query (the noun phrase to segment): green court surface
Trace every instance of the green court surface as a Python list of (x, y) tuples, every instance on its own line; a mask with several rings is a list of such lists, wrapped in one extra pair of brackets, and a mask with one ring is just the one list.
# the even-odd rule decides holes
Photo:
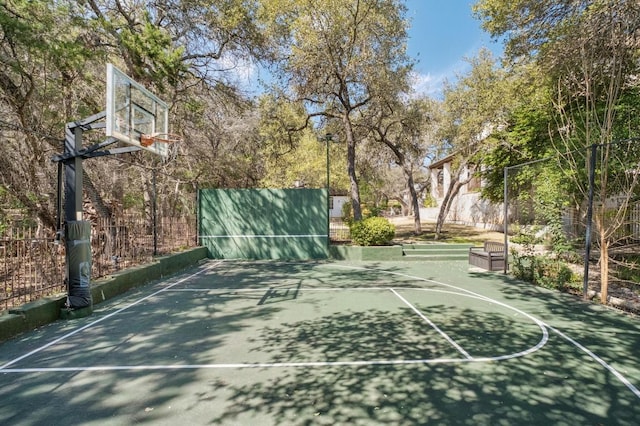
[(256, 262), (210, 260), (189, 271), (149, 285), (98, 306), (91, 317), (55, 323), (0, 345), (0, 425), (41, 425), (216, 424), (229, 425), (370, 425), (374, 424), (433, 425), (635, 425), (640, 417), (640, 325), (635, 317), (512, 280), (499, 273), (477, 272), (462, 261), (434, 262)]

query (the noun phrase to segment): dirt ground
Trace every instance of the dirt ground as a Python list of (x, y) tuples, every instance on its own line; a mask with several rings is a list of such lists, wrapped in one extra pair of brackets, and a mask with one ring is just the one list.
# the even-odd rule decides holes
[(435, 222), (421, 221), (422, 234), (416, 237), (415, 232), (414, 217), (393, 217), (389, 218), (390, 222), (396, 226), (396, 231), (395, 242), (407, 244), (412, 243), (429, 242), (471, 243), (480, 245), (483, 241), (489, 241), (504, 242), (504, 237), (503, 233), (494, 231), (489, 229), (484, 229), (458, 224), (445, 224), (443, 231), (439, 240), (435, 240)]

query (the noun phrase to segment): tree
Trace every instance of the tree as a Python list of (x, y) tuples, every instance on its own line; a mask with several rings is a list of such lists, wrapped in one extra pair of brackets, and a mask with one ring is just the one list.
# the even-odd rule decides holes
[[(3, 154), (0, 158), (0, 184), (14, 200), (18, 200), (22, 208), (46, 228), (55, 229), (55, 206), (56, 192), (50, 182), (55, 182), (55, 169), (50, 162), (50, 156), (61, 148), (60, 137), (65, 120), (73, 109), (73, 100), (85, 96), (71, 94), (71, 88), (80, 85), (84, 87), (82, 70), (91, 54), (88, 47), (76, 41), (82, 37), (84, 26), (72, 19), (72, 5), (68, 3), (38, 2), (17, 0), (0, 4), (0, 56), (2, 63), (0, 70), (0, 109), (2, 116), (0, 123), (0, 133), (3, 139)], [(91, 90), (84, 93), (90, 99)]]
[[(255, 140), (248, 125), (258, 120), (233, 121), (233, 117), (247, 117), (244, 112), (250, 105), (233, 81), (238, 60), (269, 61), (269, 48), (254, 18), (258, 2), (239, 0), (155, 0), (151, 1), (91, 0), (80, 2), (68, 0), (42, 1), (11, 0), (0, 4), (0, 47), (2, 67), (0, 74), (0, 130), (5, 141), (4, 154), (0, 162), (0, 183), (9, 196), (20, 201), (20, 206), (51, 230), (55, 227), (55, 192), (56, 170), (49, 158), (59, 152), (65, 123), (87, 117), (104, 109), (104, 64), (111, 61), (169, 103), (172, 132), (181, 134), (187, 142), (179, 146), (179, 154), (169, 163), (160, 163), (150, 156), (134, 154), (85, 162), (85, 193), (101, 214), (109, 216), (114, 205), (132, 204), (124, 198), (145, 200), (144, 188), (150, 188), (151, 173), (140, 172), (153, 167), (173, 179), (158, 191), (178, 199), (176, 187), (185, 184), (194, 189), (199, 183), (215, 185), (253, 185), (259, 178), (251, 142)], [(86, 133), (86, 143), (98, 142), (101, 132)], [(210, 159), (218, 168), (203, 164), (203, 159)], [(230, 136), (231, 128), (239, 131)], [(177, 200), (167, 203), (176, 206)]]
[(295, 100), (304, 103), (310, 118), (321, 117), (339, 122), (347, 150), (347, 167), (354, 218), (359, 221), (362, 217), (359, 186), (356, 171), (356, 147), (359, 141), (354, 123), (377, 95), (386, 93), (394, 88), (398, 81), (405, 81), (411, 66), (405, 52), (406, 31), (405, 8), (399, 0), (348, 0), (344, 1), (328, 0), (274, 0), (266, 3), (265, 14), (266, 21), (280, 26), (271, 26), (273, 33), (280, 34), (282, 50), (277, 70), (281, 87), (285, 87)]
[[(606, 303), (608, 292), (608, 280), (609, 248), (621, 220), (607, 221), (606, 200), (620, 190), (619, 182), (614, 184), (610, 178), (619, 162), (614, 155), (617, 115), (624, 93), (637, 86), (640, 18), (640, 4), (635, 0), (562, 1), (552, 0), (542, 2), (531, 0), (506, 1), (500, 0), (481, 0), (475, 7), (476, 12), (493, 36), (505, 36), (511, 59), (519, 61), (534, 61), (552, 81), (557, 118), (557, 130), (562, 142), (558, 147), (558, 153), (571, 152), (577, 148), (583, 148), (584, 155), (571, 157), (575, 170), (586, 169), (593, 151), (585, 151), (588, 146), (600, 145), (597, 189), (600, 201), (595, 217), (600, 242), (601, 300)], [(582, 195), (588, 193), (583, 181), (576, 180), (575, 186)], [(636, 185), (637, 181), (631, 180), (626, 185)]]
[[(562, 157), (556, 157), (555, 145), (558, 135), (550, 124), (554, 119), (551, 94), (546, 78), (535, 64), (521, 64), (511, 68), (505, 95), (511, 102), (505, 125), (488, 137), (494, 141), (491, 145), (491, 151), (483, 155), (482, 163), (485, 168), (482, 173), (483, 182), (482, 197), (495, 202), (508, 202), (508, 219), (521, 225), (544, 225), (556, 254), (565, 254), (569, 247), (567, 243), (568, 235), (562, 227), (562, 219), (568, 208), (579, 205), (571, 186), (570, 169), (562, 164)], [(507, 200), (504, 199), (504, 184), (507, 185)], [(508, 172), (506, 183), (504, 173), (506, 167)]]
[(504, 70), (497, 68), (494, 59), (489, 51), (482, 49), (476, 57), (470, 59), (471, 69), (467, 74), (462, 76), (455, 85), (448, 85), (445, 89), (444, 106), (445, 112), (444, 123), (441, 129), (441, 135), (453, 157), (450, 183), (445, 192), (436, 223), (435, 238), (439, 238), (446, 218), (461, 187), (474, 176), (466, 172), (476, 164), (482, 164), (482, 157), (491, 150), (492, 139), (487, 137), (493, 132), (505, 126), (509, 106), (504, 95), (506, 86)]
[(428, 138), (428, 129), (434, 126), (434, 120), (436, 106), (435, 102), (428, 99), (411, 99), (397, 98), (394, 100), (378, 101), (376, 110), (377, 114), (376, 120), (369, 124), (373, 139), (385, 145), (393, 154), (394, 162), (402, 170), (414, 217), (414, 233), (419, 236), (422, 232), (420, 214), (419, 192), (415, 181), (414, 176), (423, 163), (427, 150), (427, 145), (434, 142)]

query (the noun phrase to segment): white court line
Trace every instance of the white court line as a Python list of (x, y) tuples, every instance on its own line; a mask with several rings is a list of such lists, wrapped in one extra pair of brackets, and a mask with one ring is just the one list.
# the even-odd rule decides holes
[[(620, 380), (634, 395), (640, 399), (640, 390), (635, 386), (621, 373), (597, 355), (578, 342), (567, 335), (552, 327), (538, 319), (518, 309), (482, 295), (466, 289), (433, 280), (392, 271), (378, 271), (382, 272), (422, 281), (429, 282), (462, 291), (480, 299), (495, 303), (513, 310), (526, 316), (534, 321), (547, 332), (547, 327), (585, 353)], [(349, 269), (357, 269), (371, 271), (376, 271), (378, 270), (361, 267), (342, 265), (329, 265), (335, 267)], [(506, 359), (501, 357), (487, 358), (491, 361)], [(476, 357), (475, 361), (483, 361), (484, 359)]]
[[(89, 328), (97, 324), (147, 300), (156, 295), (165, 291), (165, 287), (149, 295), (130, 304), (103, 317), (84, 326), (79, 328), (56, 339), (43, 346), (33, 350), (23, 355), (8, 362), (0, 367), (0, 373), (5, 371), (6, 368), (20, 361), (46, 349), (64, 340)], [(166, 288), (170, 288), (190, 279), (220, 264), (222, 262), (217, 262), (207, 266), (201, 270), (182, 279), (166, 287)]]
[[(518, 309), (500, 302), (490, 299), (482, 295), (442, 283), (433, 282), (451, 288), (462, 290), (462, 293), (435, 289), (428, 289), (412, 287), (397, 287), (393, 288), (371, 287), (366, 287), (346, 288), (342, 287), (334, 288), (302, 288), (300, 293), (311, 292), (376, 291), (391, 291), (434, 329), (439, 333), (462, 354), (468, 359), (484, 362), (506, 360), (528, 355), (540, 349), (547, 343), (549, 336), (547, 330), (542, 322), (522, 311)], [(408, 290), (427, 291), (443, 293), (474, 298), (479, 300), (491, 302), (518, 313), (532, 320), (541, 329), (542, 337), (540, 341), (534, 346), (528, 349), (512, 354), (502, 355), (494, 357), (483, 357), (475, 358), (470, 355), (458, 344), (418, 310), (408, 301), (396, 292), (396, 290)], [(234, 289), (230, 288), (222, 289), (214, 289), (198, 288), (196, 289), (166, 289), (167, 292), (183, 292), (247, 293), (264, 292), (266, 289)], [(425, 281), (431, 281), (417, 277), (413, 278)], [(281, 290), (292, 288), (283, 287)], [(365, 268), (353, 267), (360, 269)]]
[[(372, 271), (400, 276), (414, 280), (432, 283), (464, 292), (459, 293), (433, 289), (407, 288), (409, 290), (432, 291), (455, 294), (474, 298), (497, 304), (520, 314), (534, 321), (543, 330), (543, 336), (540, 342), (535, 346), (519, 353), (493, 357), (465, 359), (446, 358), (413, 360), (345, 361), (327, 362), (273, 363), (200, 364), (188, 365), (108, 366), (10, 369), (7, 367), (38, 352), (43, 350), (118, 313), (191, 278), (209, 269), (209, 265), (204, 269), (98, 320), (43, 346), (0, 367), (0, 373), (57, 372), (107, 371), (130, 370), (206, 369), (243, 368), (321, 367), (350, 366), (398, 365), (485, 362), (506, 360), (528, 355), (542, 348), (549, 339), (547, 327), (584, 352), (610, 372), (640, 399), (640, 391), (623, 375), (595, 354), (573, 339), (529, 314), (514, 307), (466, 289), (433, 280), (401, 273), (353, 266), (327, 264), (322, 266), (328, 266), (340, 268)], [(219, 261), (211, 266), (216, 266), (224, 261)]]
[(110, 366), (112, 365), (83, 367), (58, 367), (7, 369), (0, 372), (3, 373), (32, 373), (65, 372), (108, 371), (122, 371), (126, 370), (135, 371), (180, 370), (211, 369), (270, 368), (298, 368), (321, 367), (332, 367), (351, 366), (355, 367), (364, 366), (398, 365), (468, 363), (477, 361), (477, 359), (449, 358), (436, 358), (434, 359), (398, 360), (370, 360), (364, 361), (292, 362), (266, 363), (238, 363), (216, 364), (188, 364), (152, 365)]
[[(538, 344), (521, 352), (494, 357), (473, 358), (469, 357), (462, 359), (451, 358), (441, 359), (395, 360), (344, 361), (330, 362), (273, 363), (204, 364), (200, 365), (165, 365), (143, 366), (113, 366), (28, 368), (8, 369), (7, 367), (49, 347), (63, 340), (107, 319), (156, 295), (165, 292), (186, 291), (190, 289), (174, 289), (173, 287), (225, 262), (224, 260), (220, 260), (202, 270), (188, 276), (98, 320), (65, 335), (44, 346), (14, 360), (0, 367), (0, 373), (53, 372), (76, 371), (142, 370), (192, 369), (203, 368), (257, 368), (333, 366), (399, 365), (410, 364), (428, 364), (474, 362), (485, 362), (511, 359), (527, 355), (536, 351), (545, 345), (548, 339), (548, 333), (538, 320), (515, 308), (497, 301), (492, 300), (482, 295), (446, 284), (418, 277), (387, 271), (376, 271), (400, 275), (414, 280), (431, 282), (462, 291), (462, 293), (441, 290), (410, 287), (397, 288), (403, 290), (413, 290), (437, 292), (475, 298), (480, 300), (492, 302), (517, 312), (533, 320), (541, 328), (543, 336)], [(389, 291), (389, 288), (373, 287), (359, 287), (346, 290), (364, 290)], [(304, 289), (304, 291), (344, 291), (344, 288), (319, 288), (317, 289)], [(232, 291), (247, 292), (264, 291), (264, 289), (226, 289)], [(352, 269), (366, 270), (366, 268), (337, 265), (330, 265)]]
[[(535, 345), (520, 352), (492, 357), (469, 357), (468, 361), (485, 362), (501, 361), (526, 356), (535, 352), (545, 346), (548, 341), (549, 336), (546, 324), (532, 316), (514, 307), (473, 292), (443, 283), (417, 277), (412, 278), (424, 281), (429, 281), (452, 289), (462, 290), (462, 292), (437, 289), (429, 289), (414, 287), (396, 287), (392, 288), (370, 287), (344, 288), (345, 287), (327, 288), (306, 288), (300, 289), (301, 293), (310, 292), (330, 292), (357, 291), (361, 290), (370, 291), (392, 291), (397, 294), (395, 291), (415, 291), (432, 292), (448, 294), (456, 296), (462, 296), (493, 303), (515, 312), (529, 319), (533, 322), (540, 328), (542, 336), (539, 342)], [(188, 291), (201, 292), (205, 291), (210, 292), (218, 291), (225, 292), (263, 292), (264, 289), (259, 290), (253, 289), (212, 289), (200, 288), (198, 289), (168, 289), (167, 292), (175, 292)], [(408, 363), (432, 363), (428, 360), (409, 360)], [(453, 361), (449, 360), (445, 361), (438, 359), (433, 360), (438, 363)], [(312, 366), (316, 364), (301, 364), (301, 366)], [(253, 364), (243, 365), (244, 367), (248, 367)], [(363, 269), (365, 268), (354, 267), (353, 268)], [(392, 361), (385, 361), (384, 362), (389, 363)], [(288, 288), (284, 287), (283, 290)]]
[(388, 289), (394, 293), (397, 297), (435, 330), (457, 350), (467, 359), (474, 359), (464, 349), (449, 336), (420, 311), (392, 288)]
[[(230, 293), (234, 292), (239, 293), (246, 293), (263, 292), (270, 289), (267, 287), (262, 288), (245, 289), (235, 288), (199, 288), (177, 289), (168, 289), (162, 290), (168, 292), (215, 292)], [(386, 287), (356, 287), (352, 288), (338, 287), (332, 288), (328, 287), (326, 288), (301, 288), (299, 292), (315, 292), (348, 291), (375, 291), (386, 292), (390, 289)], [(291, 290), (296, 288), (295, 284), (288, 287), (277, 287), (273, 290)]]
[(584, 352), (619, 379), (628, 388), (640, 399), (640, 390), (631, 383), (628, 379), (598, 356), (594, 353), (581, 344), (555, 328), (551, 326), (547, 325), (549, 328), (561, 337), (573, 344)]
[[(610, 372), (617, 378), (632, 392), (640, 399), (640, 390), (635, 386), (621, 373), (601, 358), (578, 342), (556, 329), (527, 313), (514, 307), (469, 290), (459, 287), (434, 280), (392, 271), (378, 270), (369, 268), (347, 265), (325, 264), (321, 264), (320, 267), (325, 266), (337, 268), (363, 270), (400, 276), (414, 280), (432, 283), (463, 292), (478, 299), (488, 301), (512, 310), (529, 318), (535, 322), (543, 330), (543, 338), (537, 345), (529, 350), (514, 354), (495, 357), (477, 358), (468, 361), (480, 362), (491, 361), (499, 361), (524, 356), (536, 351), (546, 344), (548, 340), (548, 329), (550, 329), (585, 353)], [(427, 289), (416, 289), (410, 288), (414, 290), (429, 290)]]
[[(405, 360), (365, 360), (324, 362), (320, 361), (300, 362), (262, 363), (232, 363), (210, 364), (189, 364), (185, 365), (177, 364), (164, 365), (94, 366), (22, 368), (0, 370), (3, 373), (24, 373), (103, 371), (116, 371), (129, 370), (138, 371), (151, 370), (210, 369), (255, 368), (298, 368), (321, 367), (354, 366), (401, 365), (459, 363), (501, 361), (525, 356), (535, 352), (544, 346), (548, 340), (548, 331), (539, 323), (535, 323), (541, 328), (542, 338), (536, 345), (520, 352), (493, 357), (463, 358), (440, 358)], [(396, 290), (412, 290), (441, 293), (472, 298), (480, 300), (487, 301), (486, 297), (439, 289), (428, 289), (412, 287), (396, 288)], [(529, 317), (530, 316), (514, 308), (499, 302), (494, 302)], [(382, 291), (390, 291), (386, 288)], [(381, 290), (379, 287), (374, 289)]]

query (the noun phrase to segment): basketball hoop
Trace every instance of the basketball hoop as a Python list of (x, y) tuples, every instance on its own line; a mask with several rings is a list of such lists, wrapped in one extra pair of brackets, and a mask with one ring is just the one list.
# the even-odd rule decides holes
[(164, 143), (166, 144), (179, 142), (183, 139), (179, 135), (167, 133), (158, 133), (156, 134), (142, 134), (140, 137), (140, 145), (144, 147), (148, 147), (157, 142)]

